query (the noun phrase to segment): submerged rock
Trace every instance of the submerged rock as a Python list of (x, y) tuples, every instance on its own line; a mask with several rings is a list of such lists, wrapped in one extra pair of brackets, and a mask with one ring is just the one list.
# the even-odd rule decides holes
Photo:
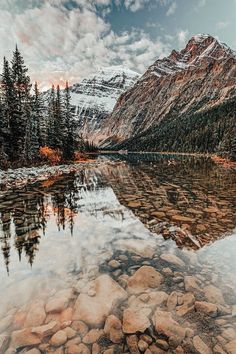
[(113, 307), (115, 307), (118, 303), (123, 301), (127, 298), (127, 294), (125, 290), (117, 283), (113, 279), (107, 275), (100, 275), (94, 282), (94, 287), (96, 294), (95, 296), (91, 297), (86, 294), (80, 294), (75, 304), (75, 312), (73, 318), (75, 320), (80, 320), (84, 322), (90, 326), (98, 327), (103, 325), (107, 317), (110, 313)]
[(153, 323), (158, 334), (160, 334), (164, 335), (169, 338), (173, 336), (178, 338), (181, 342), (185, 337), (186, 331), (187, 329), (182, 327), (179, 323), (175, 321), (170, 313), (166, 311), (162, 311), (158, 309), (157, 309), (154, 314), (152, 319)]
[(138, 332), (143, 332), (152, 325), (148, 317), (151, 313), (151, 309), (147, 308), (140, 309), (136, 310), (132, 308), (129, 308), (124, 310), (123, 315), (123, 329), (124, 333), (128, 333), (130, 334)]
[(166, 254), (168, 253), (164, 254), (163, 254), (160, 256), (161, 260), (162, 260), (168, 263), (178, 267), (183, 267), (185, 265), (183, 261), (178, 257), (172, 254)]
[(212, 354), (212, 351), (206, 344), (199, 336), (195, 336), (193, 339), (193, 343), (194, 347), (197, 352), (197, 353), (202, 354)]
[(17, 349), (17, 348), (30, 346), (35, 345), (37, 345), (41, 343), (41, 341), (37, 335), (32, 333), (31, 330), (31, 328), (27, 328), (25, 329), (19, 330), (12, 332), (10, 346)]
[(122, 326), (121, 322), (116, 316), (112, 315), (111, 315), (107, 317), (104, 329), (105, 334), (107, 334), (109, 339), (114, 343), (118, 343), (122, 342), (123, 337)]
[(163, 281), (163, 276), (152, 267), (150, 266), (143, 266), (137, 270), (134, 275), (129, 278), (128, 283), (127, 290), (128, 292), (133, 294), (137, 294), (141, 293), (150, 288), (152, 289), (154, 288), (158, 288)]

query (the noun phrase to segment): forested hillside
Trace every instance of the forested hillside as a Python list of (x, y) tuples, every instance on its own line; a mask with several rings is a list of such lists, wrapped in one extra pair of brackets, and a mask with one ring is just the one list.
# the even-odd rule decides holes
[(118, 149), (125, 148), (134, 151), (167, 151), (188, 152), (211, 153), (217, 153), (232, 159), (236, 159), (236, 99), (233, 99), (209, 110), (197, 113), (179, 117), (173, 110), (162, 120), (158, 126), (150, 128), (143, 133), (130, 139), (123, 143), (115, 146)]

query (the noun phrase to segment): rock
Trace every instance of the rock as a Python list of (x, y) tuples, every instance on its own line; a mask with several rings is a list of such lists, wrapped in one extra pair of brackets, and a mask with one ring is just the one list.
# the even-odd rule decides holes
[(80, 336), (76, 336), (76, 337), (67, 341), (65, 345), (66, 347), (72, 345), (77, 345), (81, 343), (81, 339)]
[(91, 329), (84, 337), (82, 341), (84, 342), (82, 343), (88, 344), (92, 344), (96, 342), (103, 336), (104, 336), (104, 331), (101, 329)]
[(173, 221), (183, 223), (188, 223), (186, 224), (190, 223), (190, 224), (194, 222), (195, 220), (195, 219), (188, 217), (180, 215), (176, 215), (178, 214), (174, 215), (173, 214), (172, 219)]
[(0, 353), (4, 353), (6, 350), (8, 346), (10, 338), (7, 334), (1, 334), (0, 337)]
[(114, 343), (121, 343), (123, 339), (122, 325), (120, 320), (115, 316), (113, 315), (109, 315), (111, 316), (108, 316), (105, 323), (104, 330), (105, 334), (107, 334), (109, 339)]
[(187, 293), (182, 296), (181, 300), (183, 303), (182, 305), (177, 307), (176, 311), (179, 316), (183, 316), (193, 311), (194, 311), (194, 306), (195, 298), (193, 294), (191, 293)]
[(149, 344), (149, 345), (153, 342), (152, 337), (146, 334), (141, 334), (140, 339), (143, 340)]
[(26, 354), (41, 354), (41, 351), (39, 349), (35, 348), (32, 349), (26, 352)]
[(72, 326), (73, 329), (78, 332), (81, 337), (83, 337), (87, 334), (89, 330), (87, 325), (84, 322), (80, 321), (73, 321), (71, 326)]
[(67, 308), (61, 312), (60, 317), (60, 321), (61, 323), (65, 322), (72, 321), (73, 311), (74, 310), (70, 307)]
[(172, 265), (179, 267), (183, 267), (185, 265), (183, 261), (178, 257), (172, 254), (169, 254), (165, 253), (167, 254), (162, 254), (160, 257), (160, 259)]
[[(149, 349), (150, 351), (150, 353), (153, 354), (164, 354), (167, 352), (165, 351), (153, 344), (149, 347), (148, 351)], [(146, 354), (146, 352), (144, 353)]]
[(152, 320), (156, 330), (158, 334), (162, 334), (168, 337), (168, 338), (172, 336), (177, 336), (182, 341), (185, 337), (186, 332), (186, 328), (184, 328), (181, 326), (174, 320), (169, 312), (163, 311), (157, 309), (154, 314)]
[(166, 216), (165, 213), (160, 211), (161, 212), (157, 211), (155, 211), (151, 213), (151, 215), (159, 219), (161, 219), (165, 217)]
[(108, 264), (108, 266), (114, 269), (116, 269), (120, 267), (120, 262), (116, 260), (111, 260)]
[(17, 349), (17, 348), (30, 346), (37, 345), (41, 343), (41, 341), (38, 336), (32, 333), (31, 332), (31, 328), (27, 328), (25, 329), (19, 330), (12, 332), (10, 346)]
[(25, 327), (39, 326), (43, 324), (46, 318), (46, 315), (44, 307), (44, 302), (40, 300), (41, 301), (37, 301), (30, 306), (28, 313), (26, 317), (25, 323)]
[(89, 349), (85, 344), (82, 343), (78, 345), (78, 352), (76, 353), (81, 354), (90, 354), (90, 350)]
[(216, 303), (224, 305), (225, 303), (223, 296), (223, 295), (220, 289), (212, 285), (207, 285), (203, 290), (205, 296), (208, 301), (212, 303)]
[(236, 354), (236, 339), (235, 339), (231, 341), (225, 345), (225, 348), (227, 352), (227, 354)]
[(141, 206), (141, 202), (139, 201), (131, 201), (128, 203), (128, 207), (134, 208), (139, 207)]
[(192, 276), (185, 276), (184, 279), (185, 290), (188, 292), (193, 292), (197, 290), (197, 291), (201, 290), (199, 288), (200, 284), (199, 280), (196, 277)]
[(218, 344), (214, 346), (213, 350), (214, 354), (227, 354), (219, 344)]
[(212, 354), (212, 351), (199, 336), (195, 336), (193, 339), (193, 343), (194, 347), (197, 352), (197, 353), (202, 354)]
[(96, 293), (95, 297), (90, 297), (86, 294), (80, 294), (75, 304), (75, 312), (73, 318), (75, 320), (82, 320), (87, 324), (91, 326), (98, 327), (104, 324), (106, 318), (110, 313), (111, 310), (119, 303), (123, 301), (127, 298), (127, 294), (125, 290), (116, 283), (112, 278), (107, 275), (100, 275), (94, 282), (94, 286)]
[(76, 335), (76, 331), (70, 327), (67, 327), (62, 330), (66, 333), (68, 339), (71, 339), (75, 337)]
[(144, 352), (148, 347), (148, 343), (143, 340), (139, 340), (138, 343), (138, 347), (141, 352)]
[(232, 340), (234, 340), (236, 337), (236, 331), (232, 328), (228, 328), (224, 330), (223, 330), (221, 334), (223, 338), (224, 338), (229, 341)]
[(53, 335), (55, 333), (60, 329), (60, 326), (58, 322), (54, 321), (53, 321), (49, 323), (48, 324), (32, 328), (31, 333), (32, 333), (42, 338)]
[(178, 293), (175, 291), (171, 293), (168, 298), (167, 303), (167, 309), (170, 311), (174, 310), (176, 308), (178, 301)]
[(47, 313), (61, 312), (62, 311), (67, 307), (68, 303), (68, 299), (64, 297), (59, 297), (61, 298), (54, 298), (48, 301), (45, 308)]
[(196, 311), (204, 313), (210, 316), (211, 317), (216, 317), (217, 315), (217, 311), (218, 309), (216, 305), (208, 302), (202, 301), (196, 301), (195, 303), (195, 307)]
[(129, 278), (128, 282), (127, 291), (130, 293), (134, 294), (138, 294), (150, 288), (155, 289), (153, 288), (158, 288), (163, 281), (163, 276), (152, 267), (150, 266), (143, 266), (137, 270), (134, 275)]
[(67, 339), (67, 335), (65, 331), (61, 330), (60, 330), (54, 334), (50, 340), (50, 344), (57, 347), (61, 346), (66, 343)]
[(142, 239), (142, 240), (135, 239), (131, 240), (130, 239), (124, 240), (125, 239), (120, 239), (115, 242), (114, 247), (116, 247), (120, 249), (124, 249), (128, 252), (132, 252), (144, 258), (151, 258), (155, 255), (156, 249), (156, 243), (155, 241), (150, 239), (146, 240)]
[(66, 349), (65, 354), (76, 354), (80, 353), (80, 349), (78, 345), (74, 344), (72, 344), (66, 347)]
[(129, 350), (131, 354), (140, 354), (140, 352), (138, 346), (138, 339), (136, 335), (129, 335), (131, 336), (127, 336), (126, 339)]
[(151, 313), (151, 309), (148, 308), (138, 309), (129, 308), (124, 310), (123, 315), (123, 332), (126, 333), (133, 334), (131, 333), (141, 332), (143, 333), (146, 329), (150, 327), (151, 323), (148, 317)]
[(101, 348), (99, 344), (95, 343), (92, 345), (92, 354), (100, 354), (101, 352)]
[(167, 342), (168, 341), (166, 341), (162, 339), (157, 339), (156, 341), (156, 345), (160, 348), (166, 351), (168, 350), (169, 346)]

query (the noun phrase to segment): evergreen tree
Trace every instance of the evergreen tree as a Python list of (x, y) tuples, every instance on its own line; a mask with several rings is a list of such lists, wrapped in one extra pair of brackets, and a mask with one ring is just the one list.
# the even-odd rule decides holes
[(55, 148), (55, 122), (54, 124), (55, 118), (55, 89), (53, 84), (52, 86), (49, 98), (48, 111), (48, 128), (47, 139), (48, 137), (47, 145), (51, 147), (51, 148)]
[(10, 123), (11, 136), (12, 136), (11, 142), (14, 153), (16, 159), (26, 159), (28, 154), (26, 131), (27, 131), (30, 124), (30, 108), (31, 103), (30, 90), (31, 89), (30, 78), (27, 74), (28, 70), (25, 65), (23, 58), (16, 45), (16, 48), (13, 54), (11, 76), (12, 81), (14, 88), (15, 111), (13, 116), (11, 116)]
[(10, 160), (13, 160), (14, 154), (14, 149), (12, 145), (13, 135), (11, 132), (10, 128), (16, 114), (15, 92), (13, 83), (11, 77), (11, 70), (8, 62), (4, 56), (2, 79), (1, 105), (1, 121), (0, 126), (2, 141), (2, 148), (8, 155)]
[(65, 129), (65, 133), (63, 147), (63, 156), (65, 160), (73, 160), (75, 152), (76, 146), (75, 131), (75, 127), (73, 123), (73, 118), (71, 110), (70, 99), (71, 99), (69, 85), (68, 87), (68, 82), (66, 82), (65, 95), (64, 99)]
[(64, 141), (65, 133), (65, 116), (63, 111), (63, 107), (61, 99), (61, 94), (60, 87), (61, 86), (57, 85), (56, 97), (55, 104), (55, 108), (54, 127), (55, 134), (54, 138), (54, 142), (55, 148), (60, 149), (62, 149)]
[(47, 142), (47, 126), (45, 116), (43, 100), (39, 91), (37, 82), (35, 82), (34, 89), (33, 103), (32, 106), (33, 114), (35, 115), (35, 119), (37, 124), (37, 130), (38, 142), (39, 146), (45, 146)]

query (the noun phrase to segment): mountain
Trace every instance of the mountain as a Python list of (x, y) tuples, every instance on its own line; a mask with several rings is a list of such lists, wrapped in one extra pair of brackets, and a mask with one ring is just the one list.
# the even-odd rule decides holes
[(200, 34), (191, 38), (184, 49), (180, 51), (173, 50), (169, 56), (158, 60), (152, 65), (148, 69), (132, 88), (121, 95), (112, 113), (107, 119), (102, 128), (105, 138), (99, 142), (101, 146), (111, 146), (116, 149), (125, 148), (132, 150), (205, 152), (210, 152), (232, 148), (226, 145), (236, 145), (235, 138), (231, 137), (236, 135), (236, 55), (234, 51), (210, 35)]
[(71, 87), (71, 102), (75, 114), (75, 118), (77, 122), (79, 134), (83, 135), (83, 138), (96, 144), (103, 136), (101, 128), (109, 114), (111, 113), (116, 103), (118, 98), (123, 92), (132, 87), (139, 77), (139, 74), (131, 70), (118, 66), (108, 67), (101, 70), (96, 74), (85, 79), (81, 83), (75, 84)]

